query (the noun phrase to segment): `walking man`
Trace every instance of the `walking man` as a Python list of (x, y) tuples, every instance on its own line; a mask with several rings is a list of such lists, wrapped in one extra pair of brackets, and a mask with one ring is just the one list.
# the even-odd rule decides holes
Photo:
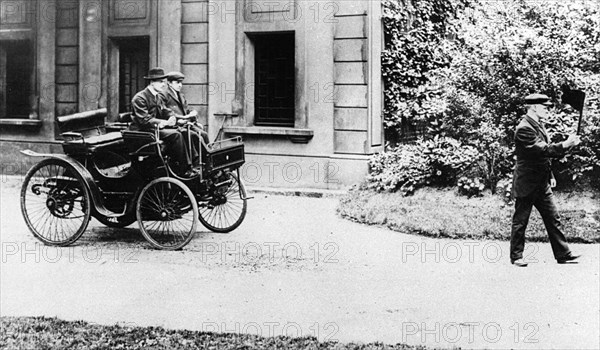
[(173, 160), (176, 164), (176, 173), (187, 177), (191, 177), (195, 174), (191, 168), (191, 161), (186, 153), (183, 135), (176, 128), (176, 118), (172, 110), (167, 108), (162, 94), (166, 87), (166, 76), (162, 68), (158, 67), (149, 70), (148, 75), (143, 78), (148, 80), (149, 84), (146, 88), (135, 95), (132, 100), (132, 117), (133, 121), (130, 130), (149, 131), (153, 132), (158, 126), (160, 139), (165, 143), (166, 148), (166, 152)]
[(551, 158), (558, 158), (564, 155), (566, 151), (580, 143), (580, 137), (574, 134), (570, 135), (566, 141), (559, 143), (550, 143), (544, 124), (544, 119), (548, 113), (548, 106), (552, 105), (548, 96), (541, 94), (532, 94), (525, 97), (527, 113), (517, 126), (515, 134), (515, 153), (517, 158), (514, 172), (512, 192), (515, 198), (515, 210), (512, 220), (510, 251), (511, 262), (516, 266), (524, 267), (528, 265), (523, 259), (523, 254), (525, 242), (525, 233), (532, 208), (534, 205), (541, 215), (549, 237), (554, 256), (558, 263), (565, 263), (575, 260), (579, 257), (572, 254), (562, 233), (558, 214), (553, 195), (552, 188), (556, 185), (556, 181), (551, 171)]

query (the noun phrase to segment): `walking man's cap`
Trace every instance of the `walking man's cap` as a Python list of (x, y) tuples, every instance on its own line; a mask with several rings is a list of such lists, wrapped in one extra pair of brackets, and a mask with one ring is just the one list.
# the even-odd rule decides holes
[(533, 105), (540, 104), (548, 106), (550, 106), (553, 104), (550, 102), (550, 98), (547, 95), (536, 93), (528, 95), (524, 99), (524, 103), (528, 105)]

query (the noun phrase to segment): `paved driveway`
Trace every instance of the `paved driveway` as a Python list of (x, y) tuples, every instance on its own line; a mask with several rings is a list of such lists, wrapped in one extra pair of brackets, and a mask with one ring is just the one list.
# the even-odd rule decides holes
[(245, 223), (231, 234), (213, 234), (200, 227), (196, 237), (183, 251), (166, 252), (149, 249), (134, 223), (130, 228), (118, 230), (106, 229), (94, 220), (83, 238), (73, 247), (55, 248), (39, 245), (28, 231), (20, 214), (17, 185), (3, 182), (0, 197), (2, 260), (0, 275), (0, 309), (2, 315), (27, 316), (41, 315), (106, 324), (147, 325), (221, 332), (244, 332), (264, 335), (315, 335), (321, 340), (423, 344), (431, 346), (472, 348), (573, 349), (600, 349), (599, 245), (573, 245), (572, 250), (585, 254), (579, 265), (557, 265), (552, 258), (549, 244), (529, 244), (525, 255), (531, 263), (528, 268), (515, 268), (508, 263), (508, 243), (495, 241), (476, 242), (427, 239), (345, 221), (335, 216), (336, 199), (275, 196), (259, 193), (251, 202)]

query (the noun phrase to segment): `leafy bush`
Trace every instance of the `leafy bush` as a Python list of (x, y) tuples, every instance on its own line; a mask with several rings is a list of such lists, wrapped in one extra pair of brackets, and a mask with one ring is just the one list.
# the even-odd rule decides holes
[(385, 49), (382, 54), (382, 72), (385, 89), (384, 121), (387, 140), (397, 141), (399, 134), (403, 134), (405, 130), (436, 115), (440, 112), (437, 105), (428, 102), (437, 95), (437, 89), (431, 86), (429, 74), (439, 68), (449, 67), (452, 58), (446, 37), (456, 35), (453, 21), (460, 10), (468, 6), (470, 0), (417, 0), (411, 1), (383, 0), (383, 16), (385, 39)]
[(596, 1), (574, 0), (569, 2), (508, 0), (500, 2), (484, 2), (449, 0), (415, 0), (410, 2), (387, 0), (384, 4), (384, 21), (386, 37), (386, 49), (382, 58), (385, 89), (385, 123), (387, 140), (394, 144), (408, 131), (426, 131), (428, 138), (436, 135), (453, 138), (477, 148), (481, 156), (476, 167), (486, 186), (494, 191), (499, 180), (511, 173), (514, 162), (512, 156), (514, 128), (524, 113), (523, 97), (530, 93), (537, 92), (548, 94), (557, 105), (547, 127), (550, 136), (554, 142), (562, 141), (577, 128), (579, 113), (569, 107), (560, 105), (562, 85), (584, 90), (587, 94), (582, 133), (582, 144), (553, 165), (558, 181), (567, 185), (587, 176), (587, 183), (596, 184), (600, 171), (600, 31), (600, 3)]
[(381, 191), (385, 191), (394, 192), (399, 190), (404, 195), (412, 194), (416, 188), (421, 187), (429, 183), (429, 175), (431, 172), (431, 167), (427, 163), (427, 159), (423, 153), (422, 147), (418, 145), (402, 145), (397, 148), (372, 156), (369, 162), (370, 168), (370, 173), (367, 177), (369, 187)]
[(422, 141), (419, 144), (423, 147), (423, 151), (431, 170), (430, 179), (430, 183), (440, 186), (450, 186), (455, 184), (458, 176), (469, 166), (475, 162), (479, 156), (478, 152), (474, 147), (461, 144), (458, 140), (446, 137), (440, 137), (436, 135), (433, 139)]
[(461, 177), (458, 181), (457, 188), (458, 186), (458, 194), (466, 196), (470, 198), (474, 196), (479, 197), (483, 195), (483, 191), (486, 186), (481, 182), (479, 178), (475, 178)]
[[(501, 3), (487, 3), (461, 18), (460, 44), (456, 46), (455, 59), (449, 70), (446, 83), (464, 94), (474, 96), (479, 103), (471, 114), (502, 132), (497, 136), (500, 144), (512, 149), (514, 128), (524, 113), (522, 98), (529, 93), (540, 92), (550, 95), (557, 107), (548, 122), (548, 132), (554, 142), (565, 140), (566, 134), (575, 132), (579, 113), (560, 105), (561, 85), (585, 90), (588, 96), (585, 114), (583, 144), (561, 161), (564, 166), (557, 165), (557, 169), (563, 172), (563, 181), (573, 180), (600, 169), (599, 103), (597, 98), (600, 88), (600, 3), (581, 0), (567, 2), (545, 1), (528, 2), (508, 0)], [(497, 179), (506, 171), (497, 168)], [(462, 108), (469, 109), (471, 105), (467, 104)], [(493, 188), (493, 180), (488, 183)]]
[(513, 164), (513, 151), (502, 140), (502, 133), (501, 128), (489, 124), (485, 122), (477, 128), (476, 133), (477, 137), (473, 137), (470, 142), (481, 153), (481, 160), (477, 165), (487, 187), (491, 189), (492, 193), (495, 193), (495, 189), (499, 180), (512, 172)]
[(372, 156), (369, 162), (370, 168), (370, 173), (367, 177), (368, 187), (381, 191), (393, 192), (398, 191), (405, 195), (413, 194), (416, 189), (428, 185), (437, 185), (442, 186), (453, 185), (459, 175), (478, 158), (478, 152), (474, 147), (462, 145), (459, 141), (449, 138), (435, 136), (432, 140), (420, 140), (417, 144), (401, 145), (396, 148)]
[(481, 157), (477, 163), (472, 175), (482, 177), (486, 186), (494, 192), (497, 182), (512, 171), (513, 164), (512, 151), (506, 142), (503, 128), (494, 124), (490, 111), (483, 106), (483, 99), (469, 92), (457, 89), (448, 89), (445, 96), (447, 109), (439, 116), (436, 123), (431, 129), (435, 134), (444, 135), (460, 140), (476, 148), (479, 152)]

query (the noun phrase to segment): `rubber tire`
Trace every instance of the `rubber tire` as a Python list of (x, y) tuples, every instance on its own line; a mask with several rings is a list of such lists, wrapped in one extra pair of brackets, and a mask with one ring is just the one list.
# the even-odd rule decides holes
[[(194, 195), (189, 188), (181, 181), (173, 178), (165, 177), (161, 177), (152, 181), (143, 188), (138, 198), (136, 209), (136, 214), (140, 229), (145, 238), (153, 247), (164, 250), (179, 250), (189, 243), (193, 237), (196, 230), (198, 219), (198, 207)], [(144, 197), (150, 188), (152, 188), (156, 183), (168, 182), (180, 187), (180, 189), (184, 191), (192, 206), (191, 210), (193, 215), (192, 226), (182, 242), (174, 246), (163, 245), (155, 240), (150, 233), (146, 230), (142, 216), (141, 207)]]
[[(233, 173), (229, 173), (230, 177), (239, 184), (239, 191), (236, 193), (232, 193), (232, 195), (240, 195), (245, 199), (239, 199), (243, 202), (242, 205), (242, 209), (240, 215), (237, 219), (232, 225), (225, 227), (218, 227), (213, 225), (208, 222), (207, 218), (204, 217), (202, 212), (199, 211), (199, 220), (205, 227), (214, 232), (221, 233), (228, 233), (240, 226), (244, 219), (246, 215), (247, 209), (247, 203), (245, 187), (242, 181)], [(202, 208), (199, 209), (202, 210)]]
[[(64, 161), (53, 158), (45, 159), (35, 165), (27, 172), (21, 189), (20, 200), (21, 211), (24, 219), (28, 227), (34, 236), (47, 245), (60, 246), (67, 246), (78, 240), (87, 228), (91, 217), (91, 203), (90, 194), (83, 178), (71, 165)], [(83, 190), (83, 197), (84, 215), (83, 220), (77, 231), (65, 240), (55, 241), (43, 236), (35, 227), (27, 213), (28, 212), (26, 207), (27, 203), (26, 198), (32, 177), (42, 168), (51, 165), (59, 166), (71, 171), (77, 181)]]

